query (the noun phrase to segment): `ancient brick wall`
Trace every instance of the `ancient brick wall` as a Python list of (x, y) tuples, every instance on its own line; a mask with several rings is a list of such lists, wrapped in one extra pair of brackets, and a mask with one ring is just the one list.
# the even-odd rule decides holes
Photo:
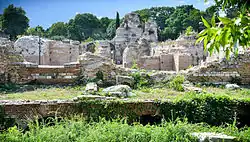
[(70, 66), (40, 66), (29, 64), (17, 64), (13, 66), (16, 66), (18, 74), (17, 81), (16, 79), (15, 83), (22, 84), (28, 83), (34, 81), (45, 84), (69, 84), (74, 83), (75, 79), (79, 76), (80, 72), (80, 69), (79, 64), (74, 65)]

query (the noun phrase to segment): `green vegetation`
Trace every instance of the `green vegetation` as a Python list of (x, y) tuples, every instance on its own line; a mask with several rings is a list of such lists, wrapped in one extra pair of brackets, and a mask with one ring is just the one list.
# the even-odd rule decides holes
[(30, 130), (25, 132), (18, 130), (17, 127), (13, 127), (4, 132), (0, 136), (0, 141), (17, 142), (25, 142), (46, 141), (59, 142), (84, 141), (88, 142), (97, 141), (116, 141), (143, 142), (156, 141), (167, 142), (171, 141), (180, 142), (191, 142), (198, 140), (190, 134), (193, 132), (213, 132), (222, 133), (238, 137), (237, 138), (236, 141), (245, 142), (250, 141), (250, 129), (239, 129), (233, 125), (229, 125), (222, 127), (211, 127), (207, 125), (203, 124), (190, 124), (178, 120), (169, 122), (164, 121), (158, 126), (154, 125), (152, 126), (148, 125), (144, 126), (137, 123), (133, 123), (132, 125), (127, 124), (126, 120), (119, 120), (107, 121), (101, 118), (99, 122), (87, 122), (79, 118), (73, 118), (75, 119), (70, 119), (59, 122), (55, 121), (55, 126), (51, 127), (44, 125), (34, 124), (30, 124)]
[(6, 33), (10, 35), (10, 39), (14, 40), (15, 39), (17, 38), (17, 35), (23, 34), (29, 26), (28, 21), (29, 23), (29, 19), (26, 16), (26, 14), (24, 10), (20, 7), (14, 7), (14, 5), (12, 4), (5, 8), (0, 22), (2, 30), (6, 32)]
[[(0, 93), (0, 100), (45, 100), (64, 99), (71, 99), (82, 94), (85, 88), (83, 87), (78, 86), (72, 87), (67, 87), (45, 86), (37, 86), (31, 85), (26, 87), (16, 86), (11, 86), (16, 88), (6, 88), (5, 90), (1, 90)], [(19, 89), (22, 88), (24, 89)], [(14, 90), (9, 90), (12, 89)]]
[(229, 59), (230, 55), (230, 53), (235, 53), (233, 54), (238, 55), (238, 51), (240, 46), (244, 48), (248, 48), (250, 45), (250, 22), (249, 11), (250, 9), (248, 5), (249, 5), (249, 1), (224, 0), (222, 1), (215, 1), (217, 6), (222, 8), (223, 11), (226, 11), (228, 9), (235, 8), (239, 10), (236, 10), (235, 18), (231, 12), (230, 14), (232, 18), (222, 17), (218, 17), (220, 23), (216, 24), (215, 15), (209, 21), (205, 19), (202, 17), (203, 24), (205, 25), (206, 29), (199, 33), (199, 38), (196, 42), (203, 41), (204, 43), (204, 49), (209, 51), (210, 53), (211, 54), (215, 52), (220, 52), (221, 48), (222, 48), (226, 55), (227, 59)]
[(173, 78), (171, 80), (168, 85), (169, 85), (169, 88), (173, 88), (175, 90), (180, 91), (184, 91), (183, 85), (185, 78), (185, 77), (181, 75), (178, 75)]
[(120, 24), (120, 19), (118, 11), (116, 14), (116, 29), (119, 28)]

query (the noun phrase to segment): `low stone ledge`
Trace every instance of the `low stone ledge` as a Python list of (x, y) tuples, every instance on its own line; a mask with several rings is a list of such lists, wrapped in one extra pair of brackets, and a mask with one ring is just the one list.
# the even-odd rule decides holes
[(198, 138), (199, 142), (233, 142), (235, 139), (235, 137), (230, 136), (223, 134), (219, 133), (203, 132), (194, 132), (196, 133), (192, 133), (191, 135)]

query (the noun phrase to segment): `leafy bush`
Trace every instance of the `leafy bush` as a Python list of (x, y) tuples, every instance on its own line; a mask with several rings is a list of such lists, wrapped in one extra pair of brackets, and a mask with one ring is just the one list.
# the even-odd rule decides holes
[(151, 81), (150, 76), (146, 73), (138, 71), (135, 72), (130, 75), (134, 78), (134, 87), (132, 88), (137, 89), (144, 87), (149, 86), (152, 84)]
[(172, 79), (171, 80), (168, 85), (170, 89), (171, 88), (172, 88), (177, 91), (184, 91), (184, 89), (182, 85), (184, 83), (185, 77), (181, 75), (178, 75), (176, 76)]

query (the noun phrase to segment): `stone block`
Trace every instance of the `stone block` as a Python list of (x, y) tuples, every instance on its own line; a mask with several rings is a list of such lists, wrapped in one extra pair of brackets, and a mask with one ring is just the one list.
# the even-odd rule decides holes
[(234, 142), (235, 138), (235, 137), (230, 136), (223, 134), (216, 133), (206, 132), (201, 132), (199, 133), (198, 132), (190, 134), (198, 138), (199, 142)]

